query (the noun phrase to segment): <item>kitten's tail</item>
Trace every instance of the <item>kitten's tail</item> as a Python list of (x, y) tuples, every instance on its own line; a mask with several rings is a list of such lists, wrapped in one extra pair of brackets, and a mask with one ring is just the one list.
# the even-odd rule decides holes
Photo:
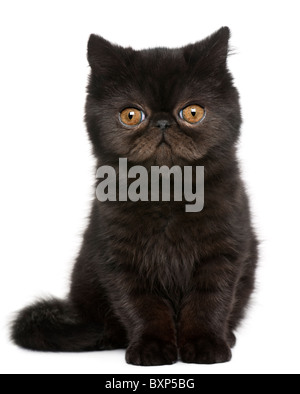
[(82, 322), (70, 302), (54, 299), (49, 300), (42, 300), (30, 306), (19, 312), (11, 327), (11, 338), (17, 345), (31, 350), (76, 352), (81, 351), (99, 350), (101, 339), (101, 329), (95, 325)]

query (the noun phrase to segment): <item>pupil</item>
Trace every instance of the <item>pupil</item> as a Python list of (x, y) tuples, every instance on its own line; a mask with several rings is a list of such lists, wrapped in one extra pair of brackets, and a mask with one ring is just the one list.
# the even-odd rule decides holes
[(191, 112), (193, 117), (194, 116), (195, 118), (196, 114), (196, 111), (197, 113), (196, 109), (192, 109)]
[(132, 120), (134, 116), (134, 112), (130, 112), (128, 116), (130, 121), (131, 120)]

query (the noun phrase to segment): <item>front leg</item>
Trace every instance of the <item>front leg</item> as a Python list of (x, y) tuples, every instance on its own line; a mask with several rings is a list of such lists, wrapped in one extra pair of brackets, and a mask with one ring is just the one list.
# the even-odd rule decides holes
[(228, 318), (232, 309), (238, 273), (238, 268), (226, 258), (219, 257), (210, 261), (202, 262), (193, 279), (193, 284), (192, 291), (184, 298), (179, 318), (178, 333), (178, 342), (180, 350), (181, 360), (186, 363), (212, 364), (217, 363), (222, 363), (230, 361), (232, 356), (228, 339)]
[[(127, 279), (131, 281), (118, 292), (121, 297), (116, 297), (117, 293), (115, 288), (113, 304), (116, 313), (126, 328), (129, 340), (129, 345), (126, 354), (126, 360), (129, 364), (147, 366), (152, 366), (172, 364), (178, 360), (178, 354), (176, 338), (176, 331), (174, 319), (174, 313), (168, 302), (161, 298), (146, 292), (139, 288), (136, 281), (136, 287), (132, 288), (133, 281), (131, 277)], [(129, 293), (127, 289), (131, 289)]]
[(131, 328), (130, 339), (130, 343), (126, 353), (126, 360), (129, 364), (149, 366), (174, 364), (178, 359), (178, 355), (176, 339), (176, 334), (173, 314), (170, 307), (161, 299), (150, 296), (141, 296), (134, 302), (135, 320), (134, 329)]

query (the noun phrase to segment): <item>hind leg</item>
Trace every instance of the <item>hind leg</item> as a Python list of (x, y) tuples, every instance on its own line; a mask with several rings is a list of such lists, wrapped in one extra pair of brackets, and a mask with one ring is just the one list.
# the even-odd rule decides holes
[(109, 303), (104, 290), (95, 278), (95, 273), (91, 271), (87, 260), (79, 257), (74, 269), (70, 294), (67, 300), (59, 300), (53, 299), (41, 301), (26, 308), (20, 312), (12, 325), (11, 338), (19, 346), (33, 350), (74, 352), (85, 351), (118, 349), (127, 347), (127, 338), (126, 331), (114, 314)]
[(239, 281), (235, 298), (235, 302), (229, 319), (228, 332), (227, 336), (229, 345), (233, 348), (236, 343), (236, 338), (234, 332), (238, 327), (240, 323), (244, 317), (248, 307), (250, 300), (252, 292), (253, 293), (255, 286), (255, 282), (254, 273), (248, 273), (248, 275), (244, 275)]
[(258, 259), (258, 242), (254, 235), (253, 236), (249, 252), (250, 254), (249, 258), (245, 261), (244, 265), (244, 269), (241, 277), (238, 282), (235, 297), (235, 301), (229, 318), (228, 325), (228, 334), (227, 332), (228, 341), (233, 348), (236, 342), (236, 338), (234, 332), (238, 327), (240, 323), (244, 317), (252, 295), (255, 289), (255, 276)]
[(73, 273), (72, 284), (70, 294), (70, 300), (84, 321), (100, 327), (102, 335), (101, 340), (98, 345), (98, 350), (126, 349), (128, 345), (127, 334), (125, 329), (115, 314), (103, 288), (99, 282), (91, 279), (89, 271), (85, 269), (81, 270), (80, 267), (81, 260), (79, 260)]

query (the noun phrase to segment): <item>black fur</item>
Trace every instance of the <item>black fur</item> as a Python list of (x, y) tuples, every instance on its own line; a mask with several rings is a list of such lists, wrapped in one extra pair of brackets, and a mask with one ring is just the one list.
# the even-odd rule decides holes
[[(42, 301), (21, 311), (12, 327), (12, 338), (20, 346), (31, 349), (49, 351), (76, 351), (127, 348), (126, 361), (138, 365), (172, 364), (178, 360), (178, 349), (182, 361), (189, 363), (215, 363), (229, 361), (236, 340), (234, 333), (243, 316), (254, 286), (254, 279), (257, 260), (257, 242), (251, 225), (248, 202), (236, 157), (236, 145), (240, 132), (241, 118), (238, 93), (227, 68), (229, 29), (224, 28), (199, 43), (178, 49), (161, 48), (141, 51), (116, 46), (95, 35), (89, 37), (88, 58), (91, 68), (86, 108), (86, 123), (98, 166), (107, 164), (117, 168), (119, 157), (127, 157), (130, 165), (140, 164), (149, 169), (153, 165), (205, 165), (205, 209), (198, 213), (184, 213), (185, 202), (111, 202), (101, 203), (95, 199), (88, 228), (73, 273), (70, 293), (66, 300)], [(179, 119), (177, 112), (189, 104), (198, 104), (206, 107), (207, 117), (199, 125), (191, 127)], [(119, 114), (125, 107), (139, 107), (148, 114), (144, 123), (134, 129), (127, 129), (119, 122)], [(167, 144), (160, 144), (161, 130), (156, 127), (157, 120), (166, 119), (170, 125), (166, 133)]]

